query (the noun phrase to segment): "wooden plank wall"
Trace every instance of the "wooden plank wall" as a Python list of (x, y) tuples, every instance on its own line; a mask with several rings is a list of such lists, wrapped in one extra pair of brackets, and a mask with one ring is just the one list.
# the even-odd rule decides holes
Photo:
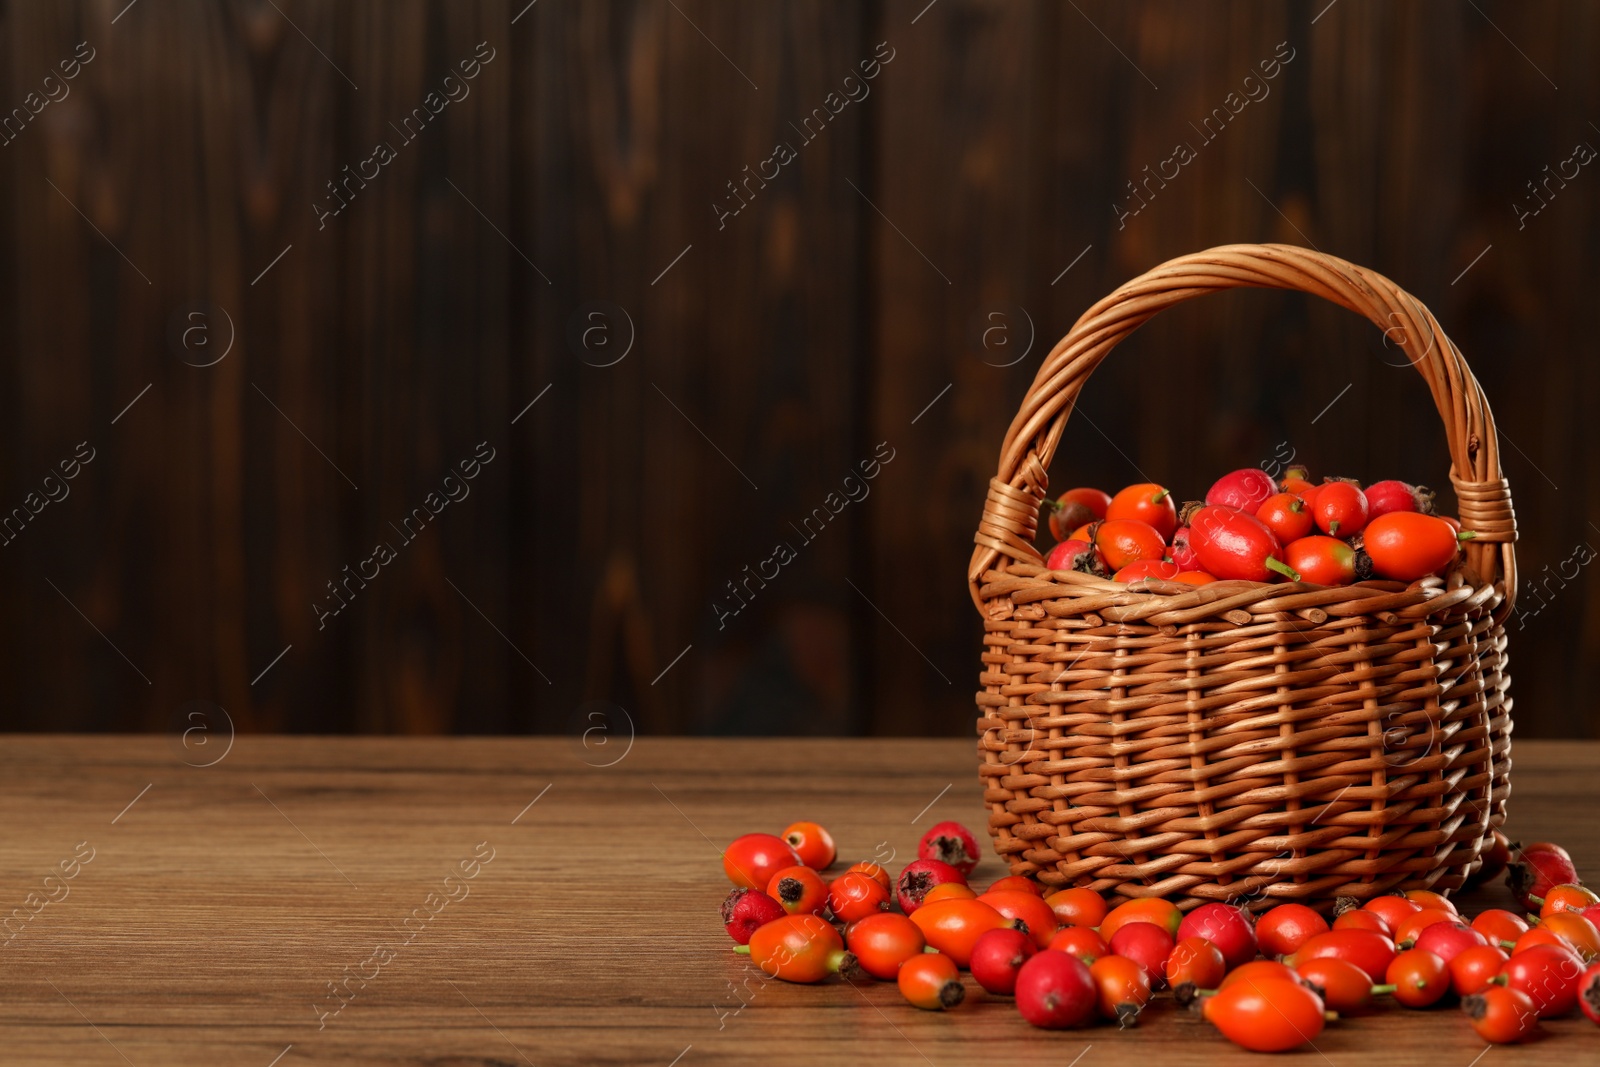
[[(1600, 137), (1600, 13), (1579, 2), (1306, 4), (989, 0), (734, 3), (729, 0), (364, 0), (94, 0), (0, 4), (0, 106), (25, 108), (0, 140), (0, 311), (8, 344), (0, 380), (0, 512), (54, 498), (0, 541), (0, 729), (169, 730), (204, 700), (247, 730), (574, 733), (596, 724), (645, 732), (956, 734), (969, 730), (979, 630), (963, 584), (972, 535), (1003, 432), (1044, 351), (1092, 300), (1165, 257), (1232, 240), (1309, 243), (1388, 273), (1432, 307), (1467, 354), (1496, 408), (1522, 527), (1524, 574), (1543, 585), (1512, 635), (1521, 734), (1600, 734), (1583, 671), (1600, 651), (1600, 579), (1572, 555), (1600, 542), (1593, 417), (1600, 176), (1585, 166), (1534, 215), (1528, 185)], [(1289, 295), (1248, 293), (1191, 303), (1152, 323), (1096, 375), (1062, 441), (1055, 484), (1159, 479), (1195, 496), (1213, 474), (1293, 448), (1321, 470), (1446, 484), (1443, 439), (1424, 392), (1365, 323)], [(1128, 186), (1185, 142), (1196, 155), (1140, 212), (1118, 221)], [(1209, 140), (1198, 127), (1231, 93), (1259, 95)], [(397, 528), (418, 507), (429, 518), (413, 539)], [(60, 80), (81, 41), (93, 57)], [(82, 443), (94, 458), (59, 480)]]

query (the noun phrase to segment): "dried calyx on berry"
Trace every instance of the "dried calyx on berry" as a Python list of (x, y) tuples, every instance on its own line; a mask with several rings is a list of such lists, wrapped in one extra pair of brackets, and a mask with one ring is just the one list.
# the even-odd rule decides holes
[(792, 905), (797, 903), (805, 893), (805, 887), (798, 879), (791, 877), (786, 877), (779, 880), (777, 887), (779, 901)]
[(1354, 570), (1353, 580), (1357, 582), (1366, 581), (1378, 577), (1371, 557), (1364, 548), (1364, 539), (1362, 534), (1357, 534), (1348, 541), (1349, 547), (1354, 550), (1353, 570)]

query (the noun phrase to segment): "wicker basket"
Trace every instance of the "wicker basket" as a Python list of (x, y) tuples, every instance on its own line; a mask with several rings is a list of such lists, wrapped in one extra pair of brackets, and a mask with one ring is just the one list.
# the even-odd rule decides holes
[[(977, 728), (990, 832), (1011, 869), (1051, 887), (1088, 885), (1115, 901), (1159, 895), (1187, 909), (1209, 901), (1231, 901), (1257, 910), (1291, 899), (1322, 907), (1340, 896), (1366, 898), (1408, 888), (1457, 889), (1476, 867), (1490, 830), (1504, 819), (1511, 729), (1504, 623), (1515, 595), (1514, 520), (1491, 411), (1464, 359), (1423, 305), (1386, 278), (1332, 256), (1285, 245), (1231, 245), (1174, 259), (1127, 283), (1089, 309), (1047, 356), (1008, 431), (978, 532), (968, 580), (986, 628)], [(1237, 287), (1291, 289), (1323, 297), (1371, 319), (1427, 381), (1446, 430), (1461, 522), (1476, 533), (1449, 577), (1412, 583), (1370, 581), (1343, 587), (1220, 581), (1200, 588), (1155, 580), (1123, 585), (1075, 572), (1048, 571), (1033, 543), (1049, 464), (1083, 382), (1115, 345), (1162, 309), (1190, 298)]]

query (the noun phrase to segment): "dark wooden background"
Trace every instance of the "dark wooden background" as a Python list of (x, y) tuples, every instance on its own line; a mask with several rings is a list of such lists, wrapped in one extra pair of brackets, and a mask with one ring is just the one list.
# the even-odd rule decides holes
[[(84, 441), (95, 459), (0, 550), (0, 729), (169, 730), (207, 701), (244, 731), (967, 733), (981, 632), (963, 583), (973, 533), (1004, 430), (1043, 353), (1093, 299), (1166, 257), (1232, 240), (1306, 242), (1387, 273), (1432, 307), (1468, 356), (1496, 407), (1521, 524), (1524, 575), (1550, 579), (1544, 605), (1512, 624), (1520, 735), (1597, 735), (1589, 675), (1600, 647), (1596, 568), (1555, 577), (1579, 546), (1600, 545), (1594, 418), (1600, 167), (1589, 165), (1518, 227), (1527, 185), (1600, 136), (1600, 9), (1585, 3), (1212, 3), (602, 0), (226, 0), (11, 2), (0, 6), (0, 107), (19, 107), (81, 40), (96, 51), (62, 98), (0, 147), (0, 308), (7, 347), (0, 387), (0, 510), (16, 508)], [(1129, 341), (1088, 389), (1052, 472), (1055, 486), (1155, 478), (1197, 496), (1215, 475), (1291, 448), (1321, 471), (1447, 484), (1444, 441), (1422, 386), (1363, 321), (1296, 295), (1245, 293), (1185, 305)], [(483, 441), (496, 457), (410, 546), (390, 530)], [(483, 41), (495, 58), (409, 145), (390, 130)], [(883, 441), (896, 457), (812, 544), (792, 532)], [(1193, 129), (1286, 41), (1295, 58), (1210, 144)], [(894, 58), (809, 144), (792, 130), (883, 43)], [(1182, 140), (1198, 157), (1122, 229), (1111, 204)], [(386, 538), (399, 556), (320, 630), (312, 603)], [(398, 156), (320, 231), (312, 204), (385, 138)], [(783, 538), (799, 555), (723, 628), (713, 603)], [(715, 205), (782, 140), (798, 157), (720, 229)]]

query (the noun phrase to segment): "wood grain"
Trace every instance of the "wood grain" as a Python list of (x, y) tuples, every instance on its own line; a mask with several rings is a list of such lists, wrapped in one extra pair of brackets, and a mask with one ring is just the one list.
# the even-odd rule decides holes
[[(944, 1016), (914, 1011), (891, 985), (795, 987), (753, 978), (720, 929), (715, 908), (727, 889), (717, 849), (738, 834), (812, 816), (834, 830), (844, 861), (881, 856), (898, 869), (931, 822), (947, 818), (983, 825), (973, 744), (963, 741), (726, 740), (630, 739), (621, 733), (586, 748), (572, 739), (302, 739), (244, 736), (212, 767), (225, 736), (185, 748), (154, 738), (9, 737), (0, 746), (0, 884), (12, 925), (0, 933), (0, 1038), (8, 1064), (271, 1064), (444, 1064), (831, 1063), (864, 1055), (889, 1064), (1068, 1061), (1092, 1045), (1085, 1064), (1154, 1056), (1175, 1064), (1254, 1063), (1195, 1019), (1158, 1002), (1139, 1030), (1046, 1033), (1029, 1029), (1010, 1006), (969, 988), (970, 1003)], [(1600, 799), (1600, 744), (1520, 742), (1509, 826), (1517, 836), (1563, 841), (1583, 871), (1600, 869), (1600, 846), (1589, 813)], [(1335, 1064), (1382, 1051), (1388, 1063), (1468, 1066), (1484, 1048), (1452, 1009), (1413, 1013), (1396, 1010), (1333, 1024), (1316, 1045)], [(1553, 1038), (1512, 1052), (1518, 1063), (1579, 1063), (1600, 1038), (1590, 1023), (1575, 1017), (1549, 1023)], [(93, 852), (28, 921), (16, 916), (62, 862)], [(1501, 886), (1467, 897), (1467, 910), (1510, 903)], [(981, 883), (1004, 873), (990, 855), (973, 876)], [(342, 1002), (328, 984), (364, 974)], [(467, 878), (459, 864), (492, 855)], [(416, 908), (435, 914), (401, 928)]]
[[(1600, 571), (1570, 563), (1578, 546), (1600, 546), (1600, 471), (1586, 406), (1600, 384), (1589, 320), (1600, 251), (1599, 184), (1588, 166), (1521, 228), (1512, 206), (1600, 120), (1600, 12), (1574, 0), (1509, 4), (1343, 0), (1335, 5), (1017, 0), (535, 3), (518, 0), (139, 0), (0, 1), (0, 111), (17, 106), (81, 40), (98, 50), (71, 88), (0, 149), (0, 322), (11, 345), (0, 374), (0, 515), (8, 515), (83, 440), (98, 457), (0, 553), (0, 675), (11, 684), (0, 726), (21, 730), (163, 730), (189, 700), (220, 704), (241, 728), (298, 732), (561, 732), (594, 700), (617, 704), (648, 732), (955, 734), (968, 730), (979, 635), (961, 580), (1001, 437), (1041, 355), (1089, 303), (1162, 259), (1222, 242), (1279, 240), (1311, 244), (1394, 277), (1440, 315), (1494, 402), (1519, 511), (1525, 578), (1544, 583), (1511, 630), (1520, 736), (1596, 736), (1600, 718), (1570, 666), (1600, 654)], [(1324, 472), (1445, 483), (1445, 451), (1420, 386), (1367, 323), (1291, 295), (1249, 294), (1195, 303), (1150, 323), (1094, 378), (1063, 441), (1053, 485), (1158, 479), (1193, 497), (1220, 471), (1273, 458), (1283, 444)], [(501, 457), (339, 616), (321, 627), (311, 605), (483, 440)], [(310, 205), (482, 41), (498, 51), (472, 86), (322, 229)], [(713, 605), (883, 440), (897, 449), (893, 464), (726, 627)], [(722, 229), (711, 206), (883, 41), (895, 60)], [(1124, 227), (1112, 206), (1282, 43), (1296, 50), (1278, 78)], [(573, 318), (598, 301), (627, 311), (635, 345), (616, 367), (595, 366), (568, 337)], [(197, 301), (230, 317), (235, 347), (213, 368), (186, 366), (171, 329)], [(983, 345), (997, 311), (1024, 358)]]

